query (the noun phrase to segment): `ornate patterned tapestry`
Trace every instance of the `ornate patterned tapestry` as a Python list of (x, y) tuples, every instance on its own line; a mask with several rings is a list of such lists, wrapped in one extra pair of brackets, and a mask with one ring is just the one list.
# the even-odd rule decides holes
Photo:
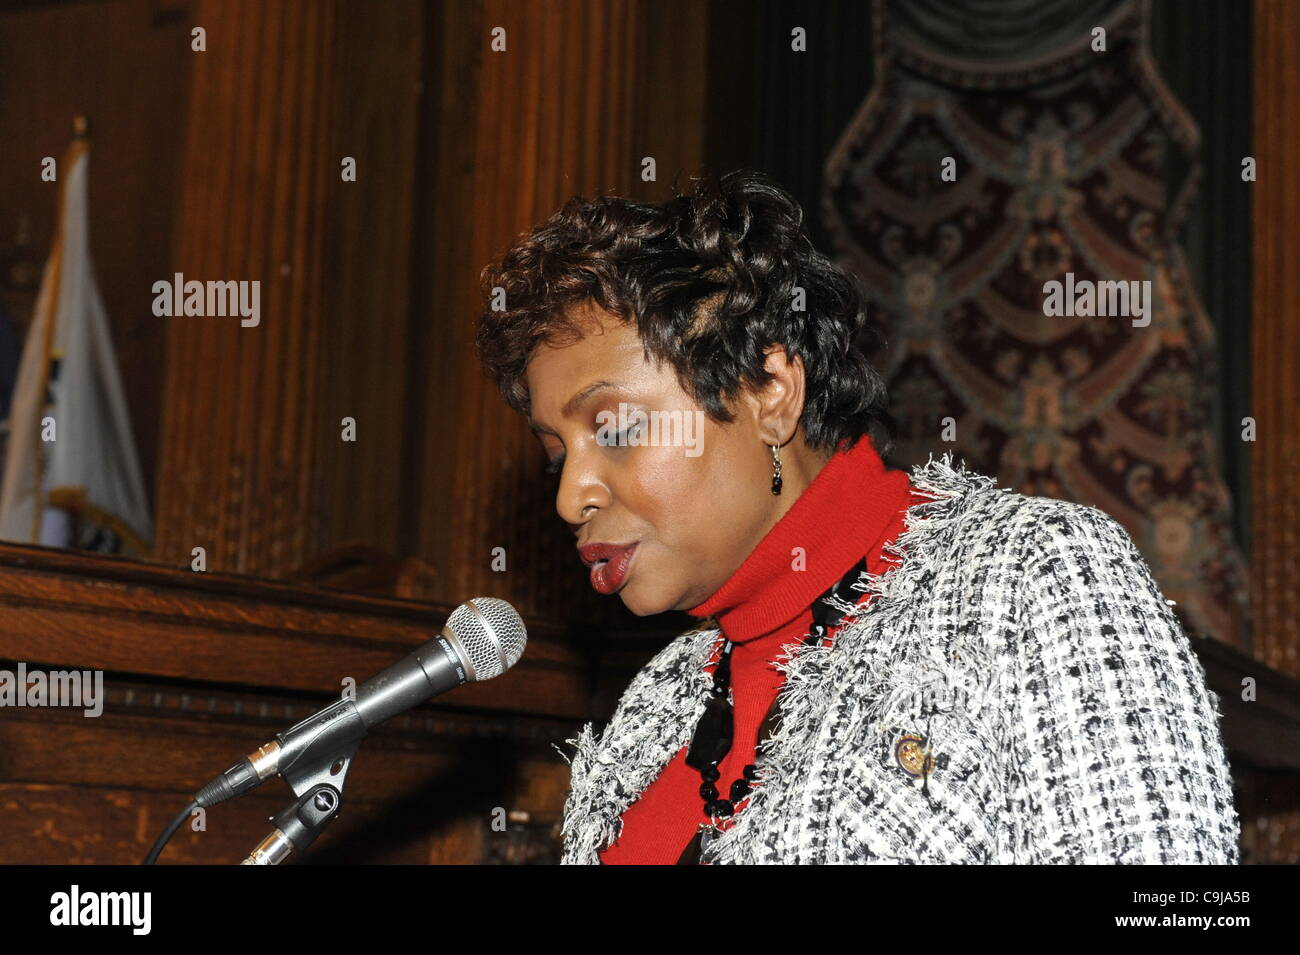
[[(895, 463), (909, 467), (944, 449), (1021, 493), (1062, 498), (1099, 507), (1131, 533), (1187, 631), (1243, 646), (1247, 571), (1230, 529), (1230, 499), (1219, 472), (1211, 414), (1216, 382), (1214, 329), (1197, 295), (1176, 237), (1196, 186), (1199, 130), (1161, 82), (1149, 52), (1146, 2), (1038, 3), (1043, 21), (995, 15), (1008, 9), (972, 1), (964, 24), (928, 0), (896, 5), (875, 0), (876, 84), (827, 162), (823, 210), (838, 259), (865, 279), (873, 322), (886, 339), (874, 362), (889, 384), (892, 411), (901, 428)], [(1145, 317), (1110, 313), (1091, 317), (1045, 314), (1045, 282), (1085, 283), (1150, 282)], [(1096, 26), (1105, 29), (1105, 52), (1094, 50)], [(1178, 178), (1166, 172), (1175, 159), (1190, 171)], [(946, 156), (956, 176), (941, 177)]]

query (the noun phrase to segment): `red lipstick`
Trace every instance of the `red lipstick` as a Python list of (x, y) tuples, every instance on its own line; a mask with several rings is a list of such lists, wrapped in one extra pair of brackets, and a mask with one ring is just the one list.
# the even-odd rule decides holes
[(595, 543), (578, 548), (583, 562), (591, 569), (590, 578), (593, 588), (604, 595), (613, 594), (621, 587), (626, 578), (637, 547), (636, 543), (621, 545), (605, 543)]

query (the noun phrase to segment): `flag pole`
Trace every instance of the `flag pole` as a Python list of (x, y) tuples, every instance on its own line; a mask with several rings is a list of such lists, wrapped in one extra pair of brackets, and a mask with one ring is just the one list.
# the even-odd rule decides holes
[[(65, 154), (63, 165), (65, 177), (60, 184), (53, 258), (52, 289), (48, 308), (49, 316), (46, 328), (41, 395), (47, 394), (53, 338), (55, 330), (54, 323), (58, 310), (62, 268), (63, 230), (67, 191), (67, 175), (78, 153), (89, 148), (89, 120), (85, 114), (77, 114), (73, 120), (72, 142)], [(32, 543), (39, 543), (41, 526), (45, 502), (43, 488), (43, 460), (39, 448), (35, 456), (35, 483), (33, 499), (33, 522)], [(43, 406), (39, 406), (38, 416), (43, 410)]]

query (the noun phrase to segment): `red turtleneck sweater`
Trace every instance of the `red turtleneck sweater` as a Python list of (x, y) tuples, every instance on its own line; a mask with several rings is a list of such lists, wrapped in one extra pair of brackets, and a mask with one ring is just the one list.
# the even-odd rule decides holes
[[(718, 769), (722, 777), (714, 784), (723, 796), (755, 756), (759, 729), (785, 677), (771, 662), (783, 656), (785, 644), (798, 643), (812, 625), (812, 603), (866, 554), (868, 571), (878, 575), (894, 565), (883, 559), (883, 548), (902, 534), (906, 507), (929, 498), (917, 496), (903, 470), (887, 471), (868, 437), (862, 437), (851, 451), (837, 451), (788, 511), (715, 594), (688, 613), (699, 618), (716, 617), (723, 634), (733, 642), (731, 676), (734, 705), (734, 742)], [(603, 864), (674, 864), (705, 817), (699, 772), (684, 764), (687, 747), (683, 747), (636, 802), (623, 813), (620, 838), (599, 854)], [(805, 570), (794, 570), (795, 547), (804, 548)]]

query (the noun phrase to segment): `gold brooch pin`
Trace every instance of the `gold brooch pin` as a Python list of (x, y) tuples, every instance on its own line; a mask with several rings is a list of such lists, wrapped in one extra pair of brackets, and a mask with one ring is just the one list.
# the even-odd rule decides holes
[(899, 739), (895, 748), (896, 759), (901, 768), (910, 776), (917, 778), (929, 775), (934, 769), (934, 759), (924, 745), (924, 740), (920, 737), (913, 735), (906, 735)]

